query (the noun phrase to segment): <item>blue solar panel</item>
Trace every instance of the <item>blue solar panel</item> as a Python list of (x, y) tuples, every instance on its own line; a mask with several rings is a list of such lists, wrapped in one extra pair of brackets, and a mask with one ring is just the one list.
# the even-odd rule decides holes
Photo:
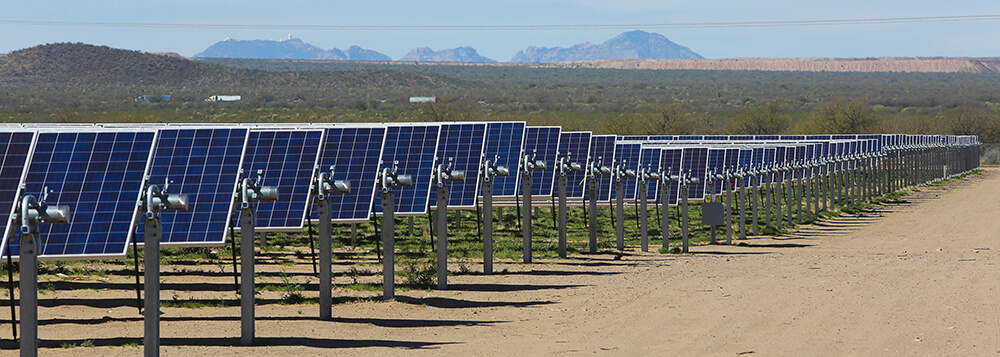
[(570, 156), (569, 162), (574, 162), (580, 164), (583, 170), (574, 172), (567, 172), (567, 198), (583, 198), (586, 187), (583, 181), (585, 177), (587, 168), (586, 164), (590, 151), (591, 132), (562, 132), (560, 135), (559, 148), (559, 157)]
[(677, 136), (667, 135), (659, 135), (657, 136), (651, 136), (650, 135), (649, 140), (654, 141), (663, 141), (678, 140)]
[[(303, 227), (307, 208), (310, 203), (310, 187), (318, 161), (319, 151), (322, 141), (323, 130), (278, 130), (262, 129), (251, 131), (242, 166), (245, 175), (256, 175), (257, 170), (263, 170), (264, 179), (261, 184), (265, 186), (276, 186), (279, 191), (278, 201), (260, 201), (256, 208), (257, 219), (255, 224), (258, 231), (300, 231)], [(235, 225), (239, 226), (239, 216)], [(322, 170), (329, 172), (329, 167)]]
[(631, 136), (620, 136), (619, 135), (618, 140), (627, 141), (646, 141), (650, 140), (650, 136), (637, 135), (633, 135)]
[[(561, 131), (561, 127), (555, 126), (547, 126), (543, 127), (526, 127), (525, 152), (536, 155), (536, 159), (544, 161), (548, 166), (548, 170), (537, 170), (532, 172), (532, 196), (552, 196), (555, 177), (557, 170), (557, 157)], [(518, 195), (522, 194), (520, 185), (518, 188)]]
[[(785, 162), (786, 158), (786, 148), (782, 146), (779, 146), (775, 148), (773, 159), (773, 163), (779, 167), (783, 166)], [(779, 182), (783, 180), (783, 174), (779, 172), (776, 172), (771, 174), (768, 182), (773, 183)]]
[(5, 254), (8, 235), (10, 231), (8, 224), (17, 204), (18, 194), (22, 179), (25, 174), (31, 147), (35, 137), (35, 132), (0, 132), (0, 228), (3, 232), (0, 236), (0, 253)]
[[(719, 148), (709, 148), (708, 153), (707, 174), (719, 174), (723, 173), (726, 150)], [(706, 175), (698, 178), (707, 183), (711, 182), (711, 185), (706, 185), (706, 194), (718, 194), (722, 192), (722, 180), (712, 180), (706, 181)]]
[[(678, 148), (665, 148), (661, 150), (661, 175), (680, 175), (683, 169), (682, 161), (684, 149)], [(669, 189), (667, 200), (667, 205), (676, 205), (680, 196), (679, 193), (679, 182), (668, 182), (667, 186)]]
[[(741, 148), (739, 152), (739, 158), (737, 166), (740, 172), (744, 172), (750, 170), (754, 157), (755, 148)], [(742, 183), (742, 187), (751, 187), (749, 176), (743, 176)]]
[[(648, 169), (654, 173), (664, 174), (661, 169), (661, 148), (643, 147), (640, 150), (639, 169)], [(647, 181), (647, 199), (651, 202), (655, 202), (659, 200), (659, 182), (655, 181)], [(639, 188), (636, 191), (638, 196)], [(637, 169), (637, 175), (639, 172)]]
[(762, 141), (770, 141), (779, 140), (780, 135), (755, 135), (753, 140)]
[[(639, 173), (640, 164), (641, 144), (637, 143), (616, 143), (614, 156), (616, 165), (624, 165), (625, 169), (631, 170), (637, 174)], [(636, 190), (637, 184), (637, 179), (633, 177), (622, 177), (623, 184), (624, 200), (631, 201), (635, 201), (637, 192)], [(617, 200), (617, 191), (613, 186), (610, 193), (610, 200)]]
[[(394, 161), (398, 161), (398, 174), (407, 174), (412, 175), (413, 185), (408, 187), (399, 187), (393, 188), (394, 200), (394, 214), (399, 215), (422, 215), (427, 212), (432, 180), (432, 172), (434, 168), (440, 130), (440, 125), (416, 125), (400, 126), (392, 125), (387, 128), (384, 148), (382, 152), (383, 168), (392, 168)], [(381, 213), (381, 195), (375, 195), (374, 205), (376, 213)]]
[[(601, 166), (606, 166), (613, 169), (616, 137), (613, 135), (594, 135), (591, 137), (590, 150), (590, 160), (594, 160)], [(596, 175), (597, 185), (597, 202), (606, 202), (610, 200), (613, 181), (612, 175)], [(589, 194), (589, 189), (584, 194), (584, 200), (590, 199)]]
[(697, 200), (705, 198), (705, 181), (708, 165), (708, 159), (709, 153), (707, 148), (684, 148), (682, 160), (682, 170), (692, 178), (698, 178), (699, 182), (688, 185), (689, 193), (688, 198)]
[[(448, 165), (451, 161), (453, 170), (464, 170), (466, 180), (458, 182), (445, 182), (448, 187), (448, 208), (475, 208), (479, 184), (479, 171), (483, 150), (486, 131), (486, 123), (456, 123), (452, 124), (442, 124), (437, 156), (439, 164)], [(429, 204), (433, 207), (437, 207), (437, 189), (432, 187)]]
[[(357, 223), (367, 221), (373, 211), (373, 199), (376, 193), (377, 177), (380, 169), (379, 162), (381, 158), (386, 128), (379, 126), (337, 127), (325, 129), (321, 151), (319, 168), (325, 171), (334, 166), (333, 180), (347, 180), (350, 184), (351, 193), (329, 195), (328, 198), (331, 209), (331, 221), (338, 223)], [(312, 218), (318, 218), (315, 208), (312, 212)]]
[(731, 135), (733, 136), (729, 136), (729, 140), (736, 141), (747, 141), (754, 140), (754, 136), (750, 135)]
[(727, 141), (729, 140), (729, 136), (723, 135), (715, 135), (713, 136), (705, 136), (704, 135), (703, 140), (710, 141)]
[[(48, 198), (49, 204), (69, 205), (72, 215), (70, 224), (39, 225), (39, 259), (75, 259), (123, 257), (128, 249), (128, 243), (138, 215), (138, 205), (156, 133), (152, 131), (118, 131), (84, 132), (75, 129), (74, 132), (39, 132), (24, 181), (24, 193), (39, 196), (45, 186), (54, 191)], [(18, 240), (11, 242), (12, 255), (19, 254)]]
[[(800, 145), (795, 147), (794, 155), (794, 159), (793, 164), (799, 164), (803, 162), (807, 156), (807, 150), (805, 145)], [(799, 168), (798, 170), (794, 170), (795, 174), (794, 178), (803, 178), (804, 170)]]
[[(234, 207), (234, 197), (240, 177), (240, 170), (249, 134), (248, 128), (188, 128), (184, 129), (159, 129), (150, 166), (149, 181), (150, 185), (162, 185), (170, 180), (169, 193), (187, 194), (189, 198), (188, 210), (172, 212), (160, 216), (163, 232), (161, 245), (188, 246), (221, 245), (225, 243), (227, 231)], [(137, 236), (138, 242), (143, 243), (144, 225), (140, 225)]]
[[(727, 171), (732, 172), (739, 168), (740, 162), (740, 156), (741, 150), (738, 148), (727, 148), (726, 153), (724, 167)], [(735, 183), (735, 179), (728, 182), (730, 189), (732, 189)]]
[(519, 161), (524, 144), (525, 130), (526, 124), (522, 122), (489, 122), (487, 128), (486, 145), (484, 151), (485, 157), (496, 162), (498, 166), (506, 166), (510, 171), (510, 175), (506, 177), (495, 177), (493, 182), (494, 192), (494, 197), (512, 197), (516, 195), (520, 181)]

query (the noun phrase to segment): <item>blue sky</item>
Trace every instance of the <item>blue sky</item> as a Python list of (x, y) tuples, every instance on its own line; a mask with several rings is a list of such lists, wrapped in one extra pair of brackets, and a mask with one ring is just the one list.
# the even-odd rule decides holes
[(1000, 1), (992, 0), (884, 0), (813, 1), (809, 0), (617, 0), (511, 0), (487, 2), (464, 0), (321, 1), (199, 0), (128, 1), (112, 0), (34, 0), (8, 2), (0, 16), (0, 53), (53, 42), (78, 42), (153, 52), (176, 52), (188, 57), (225, 38), (242, 39), (283, 39), (289, 35), (325, 49), (359, 46), (399, 58), (415, 47), (429, 47), (436, 50), (465, 46), (475, 47), (481, 55), (500, 61), (507, 61), (518, 51), (530, 46), (565, 47), (587, 41), (599, 43), (627, 30), (639, 29), (658, 33), (708, 58), (774, 57), (1000, 56), (1000, 20), (981, 21), (786, 27), (694, 28), (659, 29), (655, 28), (485, 31), (479, 30), (334, 30), (155, 28), (87, 27), (14, 24), (2, 21), (60, 21), (114, 23), (164, 23), (246, 25), (553, 25), (644, 24), (848, 19), (978, 15), (1000, 15)]

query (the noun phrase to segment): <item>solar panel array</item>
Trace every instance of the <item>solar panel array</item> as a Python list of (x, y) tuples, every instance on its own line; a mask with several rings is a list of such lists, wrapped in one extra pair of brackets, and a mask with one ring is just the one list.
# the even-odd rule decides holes
[[(512, 176), (494, 184), (500, 197), (520, 194), (517, 169), (522, 155), (532, 155), (548, 164), (549, 170), (532, 172), (533, 196), (551, 196), (557, 158), (571, 153), (573, 161), (587, 167), (588, 161), (612, 167), (619, 163), (637, 172), (646, 167), (664, 174), (682, 174), (701, 181), (688, 184), (690, 199), (703, 199), (705, 194), (722, 192), (721, 183), (711, 192), (705, 192), (706, 174), (814, 163), (821, 159), (838, 159), (832, 170), (871, 167), (872, 161), (857, 159), (866, 154), (899, 153), (898, 149), (978, 145), (975, 137), (891, 135), (743, 136), (633, 136), (593, 135), (589, 132), (562, 132), (560, 127), (526, 127), (523, 122), (486, 123), (206, 125), (44, 125), (2, 126), (0, 135), (0, 217), (5, 225), (4, 242), (17, 254), (17, 232), (8, 225), (20, 195), (39, 195), (46, 186), (54, 191), (48, 202), (71, 207), (73, 224), (41, 226), (41, 259), (67, 259), (123, 257), (134, 232), (141, 241), (143, 228), (137, 226), (141, 193), (146, 184), (161, 185), (173, 180), (168, 192), (189, 195), (189, 210), (163, 215), (164, 244), (194, 246), (222, 244), (236, 208), (234, 198), (239, 180), (264, 172), (262, 185), (279, 187), (279, 201), (257, 204), (258, 228), (264, 230), (300, 230), (310, 201), (309, 189), (316, 172), (333, 169), (333, 179), (350, 181), (352, 193), (329, 196), (334, 222), (363, 222), (380, 210), (376, 189), (379, 171), (398, 162), (398, 173), (413, 175), (414, 186), (394, 188), (397, 215), (422, 215), (436, 202), (432, 190), (434, 166), (454, 159), (452, 169), (467, 171), (466, 181), (450, 183), (450, 207), (473, 207), (479, 190), (478, 170), (482, 159), (500, 158), (498, 164), (511, 168)], [(575, 205), (586, 195), (585, 172), (569, 172), (569, 197)], [(774, 182), (813, 175), (820, 171), (807, 167), (788, 171), (772, 171)], [(616, 198), (612, 176), (600, 175), (598, 202)], [(625, 200), (636, 200), (638, 179), (623, 178)], [(649, 182), (647, 194), (655, 202), (662, 194), (659, 183)], [(679, 183), (670, 181), (669, 205), (677, 202)], [(767, 184), (743, 180), (745, 186)], [(971, 161), (961, 168), (976, 167)]]

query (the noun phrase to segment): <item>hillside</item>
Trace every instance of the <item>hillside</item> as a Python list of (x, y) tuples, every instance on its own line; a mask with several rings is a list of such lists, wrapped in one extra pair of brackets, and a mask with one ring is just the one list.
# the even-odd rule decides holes
[(515, 55), (510, 62), (519, 63), (551, 63), (598, 60), (631, 59), (699, 59), (703, 57), (687, 48), (671, 41), (662, 35), (638, 30), (623, 33), (600, 44), (582, 43), (567, 48), (555, 47), (548, 48), (531, 46)]
[(0, 85), (32, 85), (36, 84), (91, 85), (97, 84), (238, 87), (268, 86), (279, 87), (361, 87), (462, 85), (460, 81), (432, 74), (375, 69), (355, 71), (302, 72), (267, 71), (248, 69), (239, 69), (174, 57), (84, 44), (59, 43), (39, 46), (13, 52), (0, 58)]

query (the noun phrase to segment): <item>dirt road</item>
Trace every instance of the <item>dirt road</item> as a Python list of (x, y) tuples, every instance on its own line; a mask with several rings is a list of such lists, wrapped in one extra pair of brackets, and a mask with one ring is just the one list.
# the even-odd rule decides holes
[[(995, 169), (944, 186), (917, 189), (900, 203), (881, 206), (878, 211), (833, 219), (786, 237), (749, 239), (741, 246), (696, 246), (690, 255), (630, 254), (617, 259), (613, 255), (581, 256), (529, 265), (500, 263), (495, 269), (509, 272), (492, 276), (460, 275), (450, 277), (448, 291), (400, 291), (396, 302), (357, 300), (334, 305), (334, 321), (319, 321), (317, 305), (262, 304), (258, 309), (257, 334), (259, 347), (239, 347), (239, 307), (163, 308), (163, 355), (207, 356), (288, 355), (594, 355), (804, 356), (881, 355), (994, 355), (1000, 352), (1000, 309), (997, 304), (1000, 213), (1000, 171)], [(142, 317), (124, 302), (83, 308), (71, 302), (94, 297), (107, 301), (134, 299), (134, 292), (97, 290), (52, 292), (59, 297), (41, 310), (44, 355), (141, 354), (141, 346), (117, 347), (142, 336)], [(165, 283), (186, 284), (198, 291), (199, 279), (231, 279), (227, 277), (186, 277), (180, 274), (165, 278)], [(89, 339), (96, 346), (60, 349), (55, 345)], [(228, 295), (232, 292), (204, 291), (205, 297)], [(334, 296), (351, 295), (338, 289)], [(3, 346), (10, 349), (9, 335)]]

